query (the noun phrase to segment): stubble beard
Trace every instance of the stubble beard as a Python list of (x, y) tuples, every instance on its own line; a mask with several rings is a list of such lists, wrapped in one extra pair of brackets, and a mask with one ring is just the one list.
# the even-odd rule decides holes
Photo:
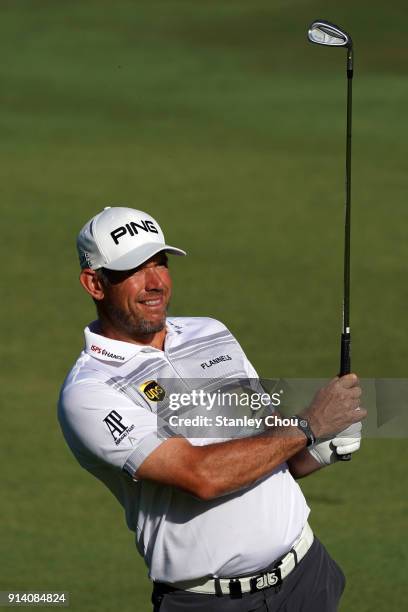
[(144, 337), (161, 331), (164, 329), (166, 322), (167, 306), (162, 318), (158, 321), (153, 322), (147, 319), (136, 317), (134, 314), (126, 312), (119, 308), (109, 303), (105, 306), (107, 315), (116, 328), (124, 332), (132, 338)]

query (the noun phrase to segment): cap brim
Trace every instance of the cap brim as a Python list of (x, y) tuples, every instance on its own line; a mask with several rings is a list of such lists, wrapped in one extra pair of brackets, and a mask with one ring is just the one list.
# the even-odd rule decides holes
[(170, 254), (181, 256), (185, 256), (187, 252), (172, 246), (160, 244), (156, 243), (148, 243), (138, 247), (115, 260), (106, 264), (101, 267), (111, 270), (120, 271), (130, 270), (139, 266), (158, 253), (164, 251)]

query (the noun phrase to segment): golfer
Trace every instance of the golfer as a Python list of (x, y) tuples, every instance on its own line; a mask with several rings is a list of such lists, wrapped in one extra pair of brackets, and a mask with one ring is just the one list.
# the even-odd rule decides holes
[[(123, 506), (128, 527), (135, 533), (136, 547), (145, 560), (153, 586), (152, 600), (154, 612), (199, 611), (336, 611), (345, 583), (343, 573), (309, 527), (309, 508), (296, 480), (336, 461), (337, 454), (353, 453), (360, 447), (361, 423), (367, 412), (360, 406), (361, 389), (355, 373), (334, 379), (318, 392), (309, 407), (297, 406), (289, 425), (271, 423), (259, 430), (249, 419), (250, 435), (227, 436), (225, 425), (218, 438), (213, 436), (215, 412), (219, 418), (223, 412), (220, 389), (245, 379), (253, 392), (260, 389), (258, 375), (235, 338), (222, 323), (207, 317), (166, 317), (172, 287), (167, 255), (185, 255), (185, 251), (166, 244), (160, 225), (149, 214), (129, 208), (111, 206), (93, 217), (80, 231), (77, 241), (81, 268), (80, 283), (96, 304), (97, 319), (85, 329), (85, 346), (62, 386), (59, 404), (59, 419), (66, 441), (81, 466), (103, 482)], [(197, 416), (204, 406), (212, 437), (180, 435), (177, 421), (172, 429), (169, 423), (193, 413)], [(251, 406), (247, 416), (255, 416), (257, 407)], [(217, 407), (211, 394), (217, 388)]]

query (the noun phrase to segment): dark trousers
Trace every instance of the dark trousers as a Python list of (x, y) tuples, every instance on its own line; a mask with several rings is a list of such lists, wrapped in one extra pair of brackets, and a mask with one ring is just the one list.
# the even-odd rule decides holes
[(323, 545), (315, 538), (313, 544), (304, 558), (294, 570), (287, 576), (278, 590), (272, 587), (253, 593), (245, 593), (238, 600), (226, 595), (221, 596), (192, 593), (187, 591), (177, 590), (166, 592), (166, 588), (159, 584), (154, 586), (152, 597), (153, 612), (218, 612), (337, 612), (338, 604), (345, 585), (345, 578), (340, 568), (329, 555)]

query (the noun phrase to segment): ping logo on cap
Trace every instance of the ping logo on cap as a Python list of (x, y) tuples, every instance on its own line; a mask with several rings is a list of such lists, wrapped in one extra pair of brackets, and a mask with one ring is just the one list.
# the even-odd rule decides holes
[(158, 402), (163, 400), (165, 396), (165, 391), (155, 380), (151, 380), (144, 383), (140, 386), (140, 389), (150, 401)]
[(147, 219), (138, 223), (132, 221), (124, 225), (117, 228), (110, 233), (111, 236), (116, 245), (119, 244), (119, 239), (129, 233), (131, 237), (132, 236), (138, 235), (140, 229), (146, 232), (150, 232), (158, 234), (158, 230), (154, 224), (151, 220)]

